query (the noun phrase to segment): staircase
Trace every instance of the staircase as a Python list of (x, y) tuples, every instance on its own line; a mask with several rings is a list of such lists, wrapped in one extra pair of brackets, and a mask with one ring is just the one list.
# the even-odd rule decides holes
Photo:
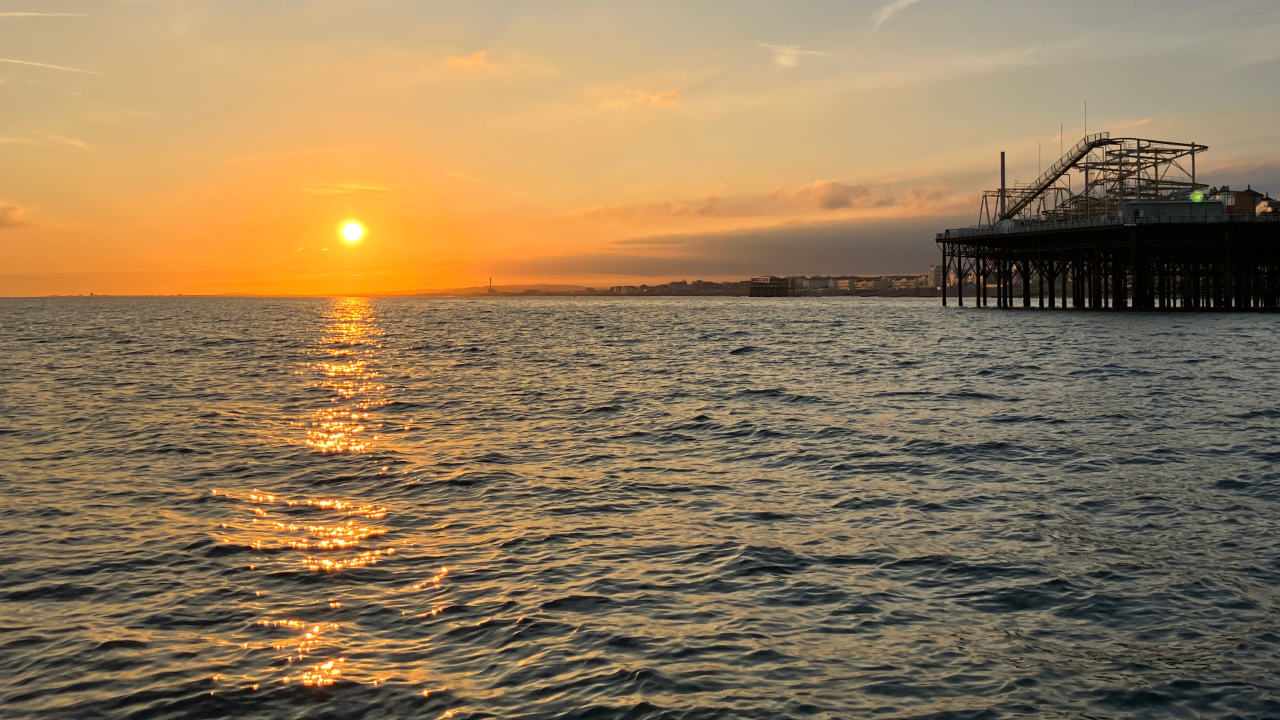
[(1050, 188), (1060, 178), (1095, 149), (1112, 143), (1109, 131), (1085, 136), (1049, 168), (1032, 184), (1016, 190), (1016, 198), (1006, 190), (1007, 206), (1000, 219), (1005, 220), (1013, 218), (1036, 198)]

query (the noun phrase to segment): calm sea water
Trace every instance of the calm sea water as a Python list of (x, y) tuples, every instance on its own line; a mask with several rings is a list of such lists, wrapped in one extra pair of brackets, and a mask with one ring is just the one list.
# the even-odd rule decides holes
[(7, 718), (763, 718), (1280, 717), (1280, 360), (1277, 316), (1050, 313), (942, 309), (935, 300), (813, 299), (677, 299), (377, 300), (353, 299), (65, 299), (0, 301), (0, 714)]

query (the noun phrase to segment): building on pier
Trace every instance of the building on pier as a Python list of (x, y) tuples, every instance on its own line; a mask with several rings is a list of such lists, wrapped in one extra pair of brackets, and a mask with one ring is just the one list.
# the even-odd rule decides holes
[(1112, 138), (1108, 132), (1086, 136), (1031, 184), (1007, 187), (1002, 152), (1000, 189), (983, 192), (977, 226), (947, 229), (935, 238), (942, 253), (943, 305), (951, 295), (961, 306), (970, 291), (975, 305), (1003, 307), (1016, 307), (1166, 310), (1177, 309), (1280, 310), (1280, 215), (1273, 213), (1232, 213), (1217, 190), (1206, 200), (1206, 186), (1196, 180), (1196, 157), (1209, 148), (1195, 143), (1157, 141), (1140, 138)]
[(1239, 215), (1256, 215), (1263, 204), (1271, 199), (1263, 193), (1253, 190), (1250, 185), (1244, 190), (1231, 190), (1229, 186), (1224, 186), (1219, 189), (1212, 189), (1207, 193), (1206, 198), (1221, 201), (1227, 213)]

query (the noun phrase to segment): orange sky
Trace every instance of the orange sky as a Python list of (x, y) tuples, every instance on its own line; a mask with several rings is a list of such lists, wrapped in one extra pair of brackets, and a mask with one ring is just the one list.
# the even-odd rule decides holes
[[(0, 296), (63, 293), (352, 293), (526, 282), (610, 284), (685, 278), (741, 278), (753, 273), (921, 273), (935, 258), (931, 230), (974, 221), (978, 191), (993, 184), (998, 151), (1009, 149), (1013, 180), (1035, 175), (1038, 145), (1046, 164), (1056, 155), (1060, 121), (1069, 142), (1083, 131), (1082, 98), (1090, 101), (1090, 128), (1207, 142), (1221, 182), (1280, 183), (1275, 3), (1140, 2), (1107, 16), (1031, 1), (996, 11), (979, 2), (698, 3), (475, 2), (453, 5), (402, 0), (273, 2), (173, 0), (51, 0), (28, 4), (0, 0)], [(346, 218), (359, 218), (369, 233), (359, 244), (343, 243), (337, 230)], [(1145, 14), (1150, 36), (1123, 31)]]

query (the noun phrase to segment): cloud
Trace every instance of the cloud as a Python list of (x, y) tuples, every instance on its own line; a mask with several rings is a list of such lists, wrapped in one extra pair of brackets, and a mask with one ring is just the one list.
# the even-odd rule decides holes
[(12, 11), (7, 12), (0, 12), (0, 18), (35, 17), (87, 17), (86, 13), (48, 12)]
[(801, 56), (810, 55), (818, 56), (828, 54), (824, 51), (806, 50), (802, 49), (797, 46), (775, 44), (760, 42), (759, 46), (770, 51), (775, 65), (780, 69), (789, 69), (797, 66)]
[(0, 199), (0, 229), (20, 227), (25, 224), (23, 219), (24, 211), (22, 207), (8, 203)]
[[(606, 247), (600, 252), (510, 261), (502, 271), (547, 278), (616, 277), (658, 278), (745, 277), (761, 274), (918, 274), (939, 261), (939, 252), (934, 241), (935, 233), (943, 228), (961, 225), (971, 221), (967, 216), (878, 220), (850, 220), (816, 223), (790, 223), (755, 229), (637, 238)], [(648, 250), (640, 254), (626, 251), (639, 249)]]
[(393, 88), (431, 85), (468, 80), (492, 80), (515, 81), (553, 75), (556, 70), (538, 57), (516, 53), (495, 57), (487, 51), (479, 50), (466, 54), (441, 57), (438, 53), (383, 48), (364, 57), (334, 63), (331, 57), (316, 57), (306, 62), (299, 61), (289, 68), (299, 73), (310, 73), (316, 65), (332, 63), (331, 73), (347, 77), (362, 84)]
[[(837, 181), (816, 181), (793, 191), (789, 194), (792, 198), (811, 204), (823, 210), (833, 210), (850, 208), (869, 199), (871, 194), (867, 187), (863, 185), (851, 185)], [(876, 204), (884, 205), (888, 203), (882, 201)]]
[(442, 66), (452, 70), (466, 72), (493, 72), (497, 71), (497, 66), (487, 58), (487, 51), (475, 51), (466, 55), (448, 57), (441, 61)]
[(1139, 128), (1150, 124), (1155, 121), (1155, 118), (1148, 117), (1140, 119), (1109, 124), (1108, 128), (1111, 130), (1122, 130)]
[(46, 132), (41, 132), (40, 135), (49, 141), (78, 148), (88, 148), (88, 143), (77, 139)]
[(600, 107), (607, 110), (621, 110), (635, 108), (649, 108), (660, 109), (674, 106), (681, 101), (681, 93), (676, 90), (654, 91), (628, 90), (620, 97), (602, 101)]
[(361, 144), (302, 147), (253, 153), (230, 158), (225, 161), (230, 164), (265, 161), (275, 162), (282, 159), (323, 155), (361, 153), (370, 149), (371, 145)]
[(443, 175), (452, 179), (470, 183), (477, 183), (484, 181), (480, 178), (463, 172), (452, 170), (446, 170), (441, 171)]
[(89, 146), (86, 142), (77, 139), (46, 132), (36, 132), (37, 137), (7, 136), (0, 137), (0, 144), (21, 145), (41, 145), (58, 144), (81, 148), (85, 148)]
[(893, 0), (890, 3), (880, 8), (873, 16), (873, 31), (877, 30), (894, 15), (908, 7), (917, 3), (921, 0)]
[(989, 75), (1019, 68), (1037, 67), (1046, 64), (1045, 58), (1053, 57), (1059, 46), (1018, 47), (974, 54), (923, 58), (893, 65), (881, 70), (868, 70), (857, 73), (846, 81), (848, 87), (864, 90), (895, 89), (930, 84), (945, 84), (956, 79)]
[(381, 195), (391, 193), (393, 188), (355, 183), (327, 183), (301, 188), (302, 192), (309, 194), (326, 196), (359, 194), (366, 195)]
[(1213, 162), (1205, 162), (1200, 168), (1197, 175), (1198, 181), (1217, 186), (1225, 184), (1237, 189), (1248, 186), (1274, 197), (1280, 196), (1280, 156), (1273, 155), (1268, 157), (1232, 157), (1220, 158)]
[(59, 65), (8, 58), (0, 58), (0, 63), (7, 63), (56, 70), (66, 72), (95, 75), (102, 75), (102, 73), (95, 71)]
[(819, 180), (799, 186), (779, 188), (763, 193), (727, 197), (711, 196), (691, 200), (628, 204), (591, 208), (577, 214), (584, 217), (634, 219), (655, 218), (716, 218), (790, 216), (856, 208), (885, 207), (894, 203), (893, 198), (887, 196), (875, 197), (869, 186), (851, 184), (834, 180)]

